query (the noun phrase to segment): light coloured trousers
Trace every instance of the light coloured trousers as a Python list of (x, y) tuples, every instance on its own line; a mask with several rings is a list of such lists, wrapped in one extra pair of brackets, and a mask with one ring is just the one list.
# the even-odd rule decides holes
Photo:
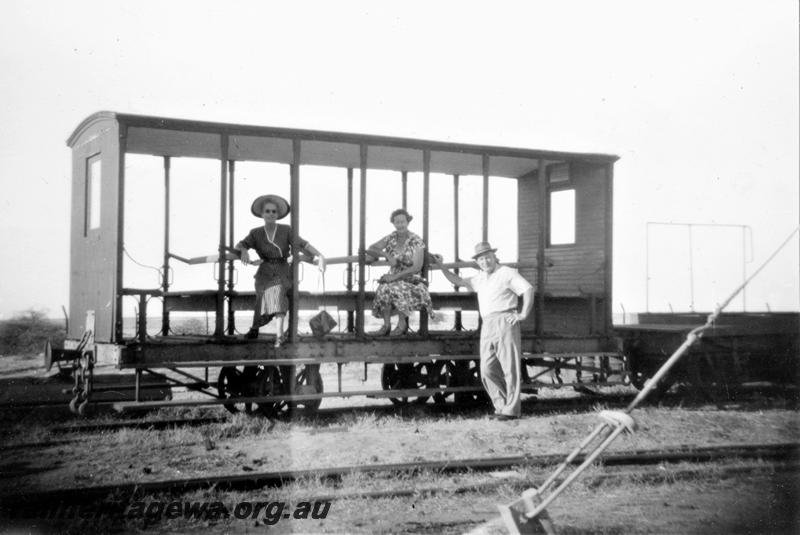
[(501, 312), (492, 314), (484, 318), (481, 330), (480, 345), (480, 357), (482, 382), (493, 404), (497, 414), (519, 417), (521, 413), (520, 384), (521, 364), (521, 332), (519, 323), (511, 325), (506, 320), (514, 312)]

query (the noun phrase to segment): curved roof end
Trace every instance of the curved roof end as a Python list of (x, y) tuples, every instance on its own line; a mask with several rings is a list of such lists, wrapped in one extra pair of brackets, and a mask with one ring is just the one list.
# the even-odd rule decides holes
[(85, 118), (75, 129), (65, 142), (69, 147), (73, 147), (76, 142), (86, 129), (93, 124), (99, 122), (103, 122), (111, 120), (116, 120), (117, 113), (109, 111), (98, 111)]

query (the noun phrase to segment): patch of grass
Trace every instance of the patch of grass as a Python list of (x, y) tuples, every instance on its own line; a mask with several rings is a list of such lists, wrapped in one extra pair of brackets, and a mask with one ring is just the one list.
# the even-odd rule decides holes
[(55, 345), (61, 345), (65, 337), (63, 323), (49, 319), (45, 315), (45, 311), (30, 309), (8, 320), (0, 321), (0, 355), (34, 355), (42, 352), (45, 342), (49, 339)]

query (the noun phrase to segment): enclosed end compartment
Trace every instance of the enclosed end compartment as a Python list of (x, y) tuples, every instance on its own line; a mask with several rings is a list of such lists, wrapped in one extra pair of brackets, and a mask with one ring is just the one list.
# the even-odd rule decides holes
[[(119, 342), (118, 332), (121, 327), (120, 307), (121, 293), (121, 256), (120, 239), (123, 217), (120, 192), (122, 187), (121, 169), (124, 165), (124, 139), (114, 113), (101, 112), (91, 116), (78, 126), (67, 142), (72, 151), (71, 222), (69, 326), (68, 338), (80, 339), (90, 327), (96, 342)], [(93, 326), (86, 324), (89, 312), (94, 318)]]
[(539, 171), (519, 178), (519, 223), (518, 227), (520, 262), (533, 264), (538, 267), (521, 268), (520, 272), (531, 281), (536, 281), (537, 295), (535, 325), (527, 325), (539, 336), (611, 336), (611, 308), (613, 163), (575, 161), (544, 163), (544, 180), (539, 180)]

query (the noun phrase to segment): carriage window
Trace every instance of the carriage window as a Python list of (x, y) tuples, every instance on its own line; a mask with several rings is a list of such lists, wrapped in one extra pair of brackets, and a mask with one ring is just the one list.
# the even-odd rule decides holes
[(100, 226), (101, 200), (101, 163), (100, 156), (96, 155), (87, 160), (87, 177), (86, 194), (87, 198), (86, 209), (86, 230), (98, 229)]
[(549, 200), (550, 214), (550, 228), (549, 245), (575, 244), (576, 213), (575, 206), (575, 189), (562, 189), (564, 190), (551, 191)]

